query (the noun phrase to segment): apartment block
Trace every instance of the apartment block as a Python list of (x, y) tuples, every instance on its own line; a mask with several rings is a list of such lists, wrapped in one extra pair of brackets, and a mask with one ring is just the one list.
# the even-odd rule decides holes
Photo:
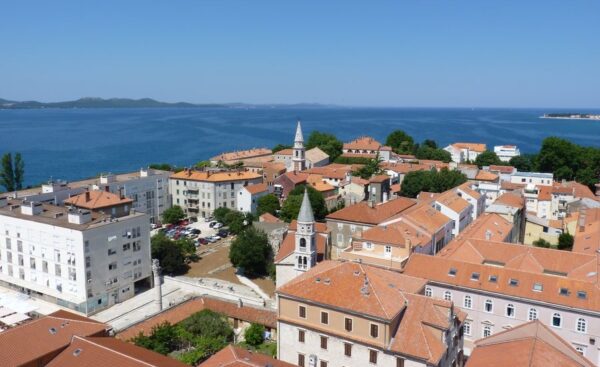
[(73, 206), (63, 207), (23, 200), (0, 198), (0, 284), (38, 298), (87, 314), (91, 314), (134, 296), (136, 290), (150, 285), (151, 268), (150, 259), (149, 220), (146, 214), (124, 210), (124, 205), (117, 196), (116, 206), (122, 208), (114, 213), (109, 205), (104, 212)]
[(241, 190), (248, 186), (262, 183), (263, 179), (261, 174), (248, 171), (198, 171), (188, 169), (174, 174), (170, 178), (170, 191), (172, 198), (172, 204), (181, 206), (186, 214), (192, 221), (196, 221), (200, 218), (211, 217), (215, 208), (224, 207), (237, 210)]

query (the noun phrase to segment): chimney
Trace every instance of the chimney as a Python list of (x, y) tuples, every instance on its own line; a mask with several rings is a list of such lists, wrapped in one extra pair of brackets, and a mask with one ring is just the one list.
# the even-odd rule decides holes
[(486, 229), (485, 235), (485, 239), (489, 241), (490, 239), (491, 241), (492, 233), (489, 229), (487, 231)]
[[(90, 193), (91, 192), (87, 191), (85, 193), (85, 201), (87, 202), (91, 200)], [(108, 190), (108, 187), (107, 188)]]
[(410, 255), (411, 252), (412, 254), (412, 240), (411, 242), (410, 238), (405, 238), (405, 248), (407, 248)]
[(579, 232), (583, 232), (585, 231), (586, 213), (586, 209), (584, 206), (580, 211), (578, 221), (578, 226)]

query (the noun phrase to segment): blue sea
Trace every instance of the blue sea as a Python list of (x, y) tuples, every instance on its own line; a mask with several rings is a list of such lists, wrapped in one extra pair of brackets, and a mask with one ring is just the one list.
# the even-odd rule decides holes
[[(383, 142), (388, 133), (395, 129), (405, 130), (418, 141), (433, 139), (443, 146), (456, 141), (487, 143), (489, 147), (500, 144), (517, 144), (523, 152), (536, 152), (546, 136), (559, 136), (583, 145), (600, 147), (600, 121), (539, 119), (543, 113), (567, 111), (532, 109), (459, 109), (387, 108), (261, 108), (129, 109), (66, 109), (0, 110), (0, 152), (22, 152), (26, 166), (26, 184), (31, 185), (46, 181), (50, 178), (72, 180), (92, 177), (104, 172), (116, 173), (136, 170), (151, 163), (162, 162), (180, 165), (191, 165), (221, 152), (258, 147), (271, 147), (279, 143), (292, 144), (296, 119), (302, 120), (305, 137), (313, 130), (330, 132), (347, 141), (362, 135), (369, 135)], [(574, 112), (600, 113), (599, 109)]]

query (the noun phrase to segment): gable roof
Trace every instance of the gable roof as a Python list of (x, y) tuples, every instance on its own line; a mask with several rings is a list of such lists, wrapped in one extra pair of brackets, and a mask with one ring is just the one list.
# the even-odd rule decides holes
[(122, 198), (118, 195), (110, 192), (98, 190), (87, 191), (69, 198), (64, 201), (65, 206), (71, 205), (82, 208), (94, 210), (111, 207), (118, 205), (132, 204), (133, 200), (128, 198)]
[(296, 366), (280, 360), (278, 360), (259, 353), (254, 353), (244, 349), (230, 345), (228, 345), (204, 362), (199, 365), (201, 367), (264, 367), (268, 366), (275, 367), (293, 367)]
[(358, 203), (344, 208), (330, 214), (326, 218), (329, 220), (338, 220), (375, 225), (381, 223), (390, 218), (400, 213), (416, 204), (415, 200), (403, 197), (399, 197), (383, 203), (376, 204), (371, 207), (368, 202), (364, 201)]
[(442, 193), (435, 197), (435, 201), (447, 207), (456, 213), (460, 213), (469, 208), (471, 204), (461, 197), (453, 190), (449, 190)]
[(223, 153), (221, 154), (210, 158), (210, 161), (225, 161), (223, 162), (241, 160), (262, 156), (273, 154), (272, 153), (271, 149), (265, 148), (255, 148), (253, 149)]
[(263, 193), (268, 191), (268, 187), (266, 183), (258, 183), (260, 184), (255, 184), (246, 186), (243, 188), (247, 191), (252, 195), (257, 195), (255, 194)]
[(51, 354), (61, 351), (69, 345), (73, 336), (90, 336), (105, 335), (109, 327), (105, 324), (65, 311), (59, 311), (52, 314), (5, 331), (0, 333), (0, 360), (2, 365), (11, 366), (17, 366), (26, 364)]
[(52, 367), (71, 367), (73, 366), (84, 367), (183, 367), (187, 365), (174, 359), (144, 348), (109, 337), (84, 337), (74, 336), (70, 345), (49, 363), (45, 366)]
[(525, 204), (524, 198), (519, 194), (514, 193), (510, 192), (506, 192), (500, 196), (495, 200), (493, 204), (500, 204), (511, 207), (516, 208), (523, 208)]
[(371, 137), (367, 136), (363, 136), (351, 141), (343, 144), (343, 149), (347, 150), (351, 149), (352, 150), (371, 150), (376, 151), (380, 149), (382, 145), (377, 141)]
[(315, 148), (310, 149), (305, 152), (305, 155), (306, 159), (312, 162), (318, 162), (329, 158), (329, 155), (323, 151), (318, 147), (313, 147)]
[(512, 222), (509, 221), (499, 214), (493, 213), (484, 213), (465, 228), (456, 238), (456, 240), (469, 239), (476, 239), (496, 241), (500, 242), (504, 241), (511, 232), (514, 226)]
[(502, 367), (506, 366), (523, 367), (591, 367), (595, 365), (582, 356), (570, 345), (547, 326), (538, 320), (534, 320), (475, 342), (476, 345), (467, 362), (466, 367)]
[(262, 178), (262, 175), (249, 171), (226, 171), (214, 172), (206, 171), (184, 170), (171, 175), (170, 179), (176, 179), (196, 181), (207, 182), (224, 182), (246, 180)]
[(465, 149), (481, 153), (482, 152), (486, 152), (487, 148), (486, 144), (476, 143), (472, 143), (459, 142), (452, 144), (452, 146), (458, 149)]

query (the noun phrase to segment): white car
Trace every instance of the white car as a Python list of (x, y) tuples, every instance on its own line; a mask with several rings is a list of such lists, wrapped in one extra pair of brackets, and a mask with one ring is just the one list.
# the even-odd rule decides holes
[(218, 229), (223, 227), (223, 224), (221, 223), (216, 223), (213, 227), (214, 229)]

